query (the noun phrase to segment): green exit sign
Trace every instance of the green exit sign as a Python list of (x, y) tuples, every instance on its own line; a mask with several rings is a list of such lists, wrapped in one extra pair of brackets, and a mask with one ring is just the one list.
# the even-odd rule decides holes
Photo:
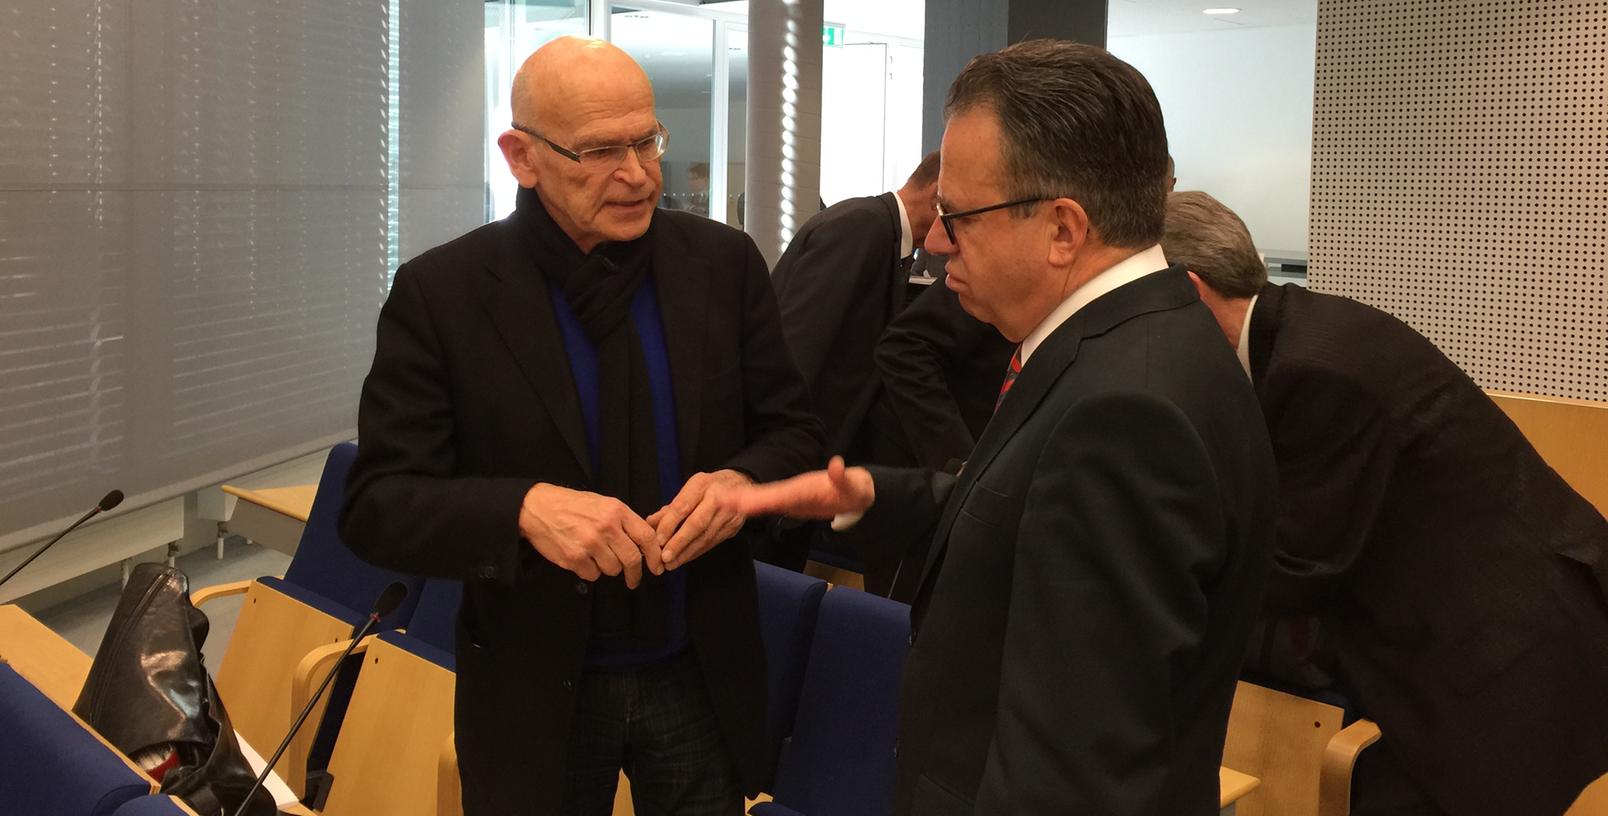
[(841, 47), (845, 44), (844, 40), (845, 34), (845, 27), (842, 25), (827, 24), (822, 26), (822, 41), (824, 46), (833, 47)]

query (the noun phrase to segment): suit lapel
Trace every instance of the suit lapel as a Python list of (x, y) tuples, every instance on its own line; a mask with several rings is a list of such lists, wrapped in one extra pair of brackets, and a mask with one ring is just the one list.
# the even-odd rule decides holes
[(1137, 315), (1180, 307), (1199, 299), (1181, 267), (1175, 267), (1134, 281), (1100, 297), (1078, 311), (1042, 343), (1019, 374), (1008, 397), (988, 423), (949, 498), (935, 530), (935, 542), (929, 554), (914, 603), (914, 621), (918, 621), (949, 543), (949, 535), (959, 510), (974, 483), (1033, 414), (1077, 358), (1082, 339), (1101, 335)]
[(652, 275), (655, 282), (670, 364), (677, 419), (679, 449), (683, 472), (690, 474), (698, 468), (697, 448), (702, 410), (703, 360), (707, 327), (709, 271), (690, 251), (683, 233), (670, 218), (657, 213), (652, 231)]
[(511, 352), (523, 376), (541, 400), (578, 465), (589, 478), (593, 475), (579, 399), (548, 290), (548, 282), (540, 267), (541, 261), (522, 232), (516, 216), (503, 221), (504, 236), (502, 257), (486, 269), (496, 282), (484, 303), (496, 328)]

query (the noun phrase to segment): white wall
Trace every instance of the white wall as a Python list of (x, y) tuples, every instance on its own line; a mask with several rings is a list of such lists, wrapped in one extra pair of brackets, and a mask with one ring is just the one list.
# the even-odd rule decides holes
[(1151, 83), (1161, 103), (1176, 164), (1177, 190), (1204, 190), (1237, 212), (1245, 221), (1259, 249), (1270, 255), (1307, 254), (1316, 25), (1260, 27), (1243, 30), (1111, 38), (1108, 50), (1138, 68)]

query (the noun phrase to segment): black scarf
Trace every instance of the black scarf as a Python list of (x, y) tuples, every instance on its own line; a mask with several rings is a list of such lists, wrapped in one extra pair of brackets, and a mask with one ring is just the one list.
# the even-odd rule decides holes
[[(535, 190), (521, 187), (516, 200), (516, 211), (538, 251), (540, 269), (560, 291), (597, 352), (599, 451), (594, 452), (594, 492), (619, 499), (644, 519), (664, 504), (659, 477), (659, 453), (655, 438), (652, 393), (641, 343), (629, 312), (631, 300), (649, 274), (651, 241), (648, 234), (628, 242), (605, 242), (584, 255), (547, 212)], [(606, 576), (595, 582), (591, 631), (594, 637), (635, 639), (651, 643), (662, 642), (668, 635), (669, 597), (661, 579), (644, 570), (642, 583), (634, 592), (626, 588), (623, 578)]]

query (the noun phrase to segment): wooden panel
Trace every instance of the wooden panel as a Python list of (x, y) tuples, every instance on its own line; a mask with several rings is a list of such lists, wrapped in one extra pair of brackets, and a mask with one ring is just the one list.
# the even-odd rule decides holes
[(1565, 816), (1608, 816), (1608, 775), (1604, 775), (1586, 789), (1572, 807), (1566, 812)]
[[(255, 581), (248, 590), (226, 652), (216, 672), (216, 683), (236, 731), (262, 756), (268, 757), (288, 730), (294, 716), (290, 702), (290, 682), (297, 663), (309, 650), (350, 638), (352, 626)], [(305, 771), (297, 773), (283, 757), (274, 769), (299, 796), (305, 792)], [(325, 702), (321, 701), (304, 727), (314, 728), (322, 716)]]
[(0, 658), (52, 700), (64, 709), (71, 710), (77, 699), (90, 669), (91, 658), (15, 605), (0, 605)]
[(1519, 427), (1539, 453), (1568, 483), (1608, 517), (1608, 403), (1497, 392), (1490, 392), (1491, 397)]
[(1320, 771), (1327, 742), (1341, 729), (1343, 717), (1339, 708), (1240, 681), (1231, 711), (1222, 765), (1260, 778), (1260, 785), (1254, 794), (1238, 802), (1236, 812), (1240, 816), (1311, 816), (1318, 811)]
[(435, 816), (437, 808), (438, 766), (444, 741), (453, 729), (455, 674), (385, 641), (375, 640), (369, 647), (330, 764), (333, 786), (323, 816)]
[(302, 522), (307, 522), (317, 489), (316, 483), (276, 488), (266, 488), (253, 490), (230, 485), (222, 485), (221, 490), (240, 499), (282, 514)]
[(1227, 767), (1220, 767), (1220, 797), (1219, 808), (1227, 808), (1239, 801), (1259, 787), (1260, 779)]

